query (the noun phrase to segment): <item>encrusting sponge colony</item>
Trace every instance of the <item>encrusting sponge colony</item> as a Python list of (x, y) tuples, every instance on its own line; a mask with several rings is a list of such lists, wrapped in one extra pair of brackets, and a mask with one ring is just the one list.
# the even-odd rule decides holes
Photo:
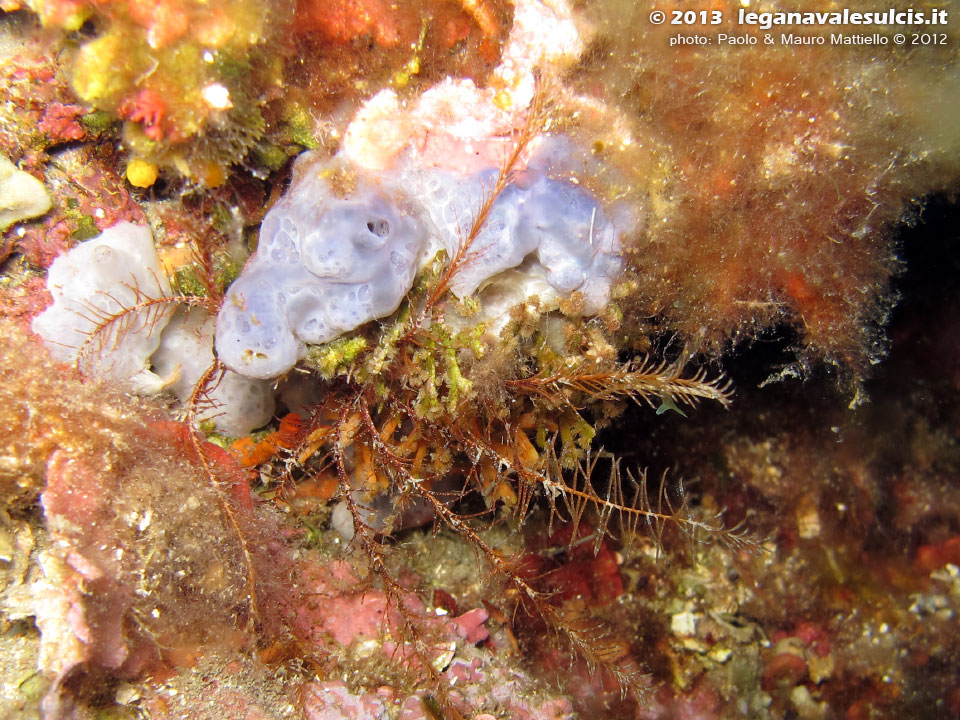
[[(258, 250), (228, 292), (217, 319), (216, 350), (221, 360), (236, 373), (263, 379), (278, 377), (294, 366), (309, 344), (325, 343), (369, 321), (393, 313), (412, 286), (416, 273), (442, 249), (450, 259), (469, 233), (475, 217), (497, 177), (493, 168), (463, 178), (440, 169), (405, 169), (383, 175), (377, 184), (362, 177), (345, 197), (338, 194), (329, 178), (340, 178), (338, 162), (307, 153), (298, 163), (298, 176), (284, 198), (267, 215), (262, 226)], [(451, 288), (457, 296), (471, 295), (505, 271), (516, 268), (529, 279), (538, 280), (539, 291), (561, 298), (580, 290), (588, 313), (598, 312), (608, 301), (611, 281), (621, 270), (619, 233), (601, 206), (584, 188), (566, 179), (552, 179), (533, 162), (496, 196), (486, 220), (471, 242), (469, 259), (454, 278)]]

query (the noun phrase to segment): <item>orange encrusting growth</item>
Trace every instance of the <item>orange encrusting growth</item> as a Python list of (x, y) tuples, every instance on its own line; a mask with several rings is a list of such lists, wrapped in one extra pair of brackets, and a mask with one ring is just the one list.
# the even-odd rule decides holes
[(289, 413), (281, 419), (277, 430), (270, 433), (265, 437), (256, 442), (249, 437), (244, 437), (237, 440), (230, 446), (230, 450), (242, 467), (255, 467), (263, 464), (273, 459), (284, 450), (291, 450), (303, 441), (303, 431), (304, 423), (301, 417), (295, 413)]

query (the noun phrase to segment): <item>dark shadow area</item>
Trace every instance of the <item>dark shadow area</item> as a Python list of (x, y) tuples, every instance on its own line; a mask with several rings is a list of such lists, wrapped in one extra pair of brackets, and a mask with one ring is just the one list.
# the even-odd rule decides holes
[(921, 392), (919, 399), (934, 403), (946, 401), (929, 387), (946, 382), (960, 390), (960, 205), (942, 194), (927, 199), (915, 222), (900, 227), (898, 242), (905, 270), (895, 281), (893, 289), (899, 298), (886, 329), (890, 342), (890, 353), (864, 385), (870, 401), (858, 411), (847, 411), (848, 398), (838, 391), (833, 373), (823, 369), (815, 370), (806, 380), (788, 379), (759, 386), (773, 374), (793, 361), (798, 338), (796, 328), (782, 325), (750, 343), (745, 343), (723, 359), (723, 371), (731, 381), (735, 393), (730, 411), (709, 402), (685, 411), (687, 418), (671, 411), (658, 415), (647, 406), (632, 406), (608, 428), (600, 433), (599, 445), (634, 462), (660, 470), (667, 469), (689, 454), (689, 437), (698, 434), (697, 428), (716, 428), (717, 424), (746, 430), (765, 419), (771, 410), (791, 416), (796, 423), (821, 422), (827, 415), (844, 424), (855, 421), (875, 423), (911, 395)]

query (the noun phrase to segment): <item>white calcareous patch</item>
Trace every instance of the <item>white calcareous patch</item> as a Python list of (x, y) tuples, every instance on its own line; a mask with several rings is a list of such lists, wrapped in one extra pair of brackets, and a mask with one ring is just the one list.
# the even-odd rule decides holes
[(14, 223), (42, 215), (50, 209), (51, 201), (42, 182), (31, 175), (19, 169), (5, 157), (0, 154), (0, 233)]

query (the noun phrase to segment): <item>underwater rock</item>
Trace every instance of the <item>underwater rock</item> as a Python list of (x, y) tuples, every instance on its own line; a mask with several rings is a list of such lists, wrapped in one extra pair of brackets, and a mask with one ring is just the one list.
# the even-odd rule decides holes
[(0, 232), (4, 231), (14, 223), (42, 215), (50, 209), (51, 201), (42, 183), (31, 175), (20, 170), (4, 156), (0, 155)]
[[(404, 667), (408, 680), (396, 687), (386, 682), (374, 691), (349, 689), (339, 680), (305, 682), (298, 692), (303, 717), (321, 719), (388, 717), (387, 709), (400, 707), (399, 715), (388, 715), (409, 720), (435, 719), (436, 697), (408, 679), (429, 673), (422, 664), (427, 660), (447, 685), (449, 716), (484, 717), (476, 712), (482, 708), (519, 720), (569, 720), (575, 715), (569, 698), (545, 693), (527, 671), (511, 666), (504, 654), (482, 644), (490, 639), (488, 610), (477, 607), (452, 617), (438, 607), (428, 607), (419, 595), (402, 590), (402, 598), (390, 598), (383, 590), (362, 585), (349, 563), (343, 560), (324, 561), (312, 551), (304, 555), (301, 578), (304, 585), (303, 604), (298, 608), (295, 629), (306, 643), (341, 658), (341, 667), (347, 668), (360, 657), (365, 662), (400, 662)], [(426, 643), (422, 651), (414, 651), (411, 641), (404, 639), (403, 624), (412, 622), (419, 625)], [(397, 609), (402, 605), (406, 618)]]

